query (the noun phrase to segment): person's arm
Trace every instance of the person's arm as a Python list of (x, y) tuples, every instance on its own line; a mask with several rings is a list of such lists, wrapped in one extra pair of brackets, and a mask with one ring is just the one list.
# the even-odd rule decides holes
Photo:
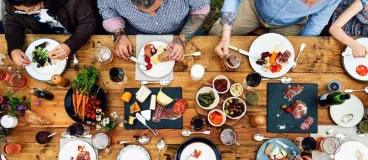
[(331, 35), (346, 45), (352, 48), (354, 57), (364, 57), (367, 53), (367, 49), (363, 46), (350, 37), (343, 31), (342, 27), (352, 18), (357, 14), (362, 11), (363, 7), (361, 0), (356, 0), (349, 8), (344, 11), (332, 25), (329, 30)]
[(175, 60), (182, 60), (184, 57), (184, 47), (186, 43), (190, 41), (190, 40), (194, 35), (203, 23), (205, 20), (207, 16), (210, 11), (210, 0), (189, 0), (189, 5), (191, 10), (189, 14), (188, 19), (181, 32), (179, 36), (172, 41), (166, 48), (172, 50), (170, 57), (170, 59)]
[[(114, 3), (109, 0), (98, 0), (97, 3), (99, 10), (99, 11), (103, 18), (103, 26), (105, 30), (111, 33), (116, 33), (125, 30), (125, 21), (123, 17), (119, 14), (115, 7), (110, 5)], [(132, 44), (124, 33), (125, 33), (124, 31), (123, 35), (118, 36), (115, 41), (114, 49), (114, 53), (116, 53), (118, 57), (125, 59), (128, 59), (129, 56), (132, 55)]]
[(69, 38), (65, 41), (64, 42), (70, 49), (70, 53), (76, 53), (89, 39), (93, 34), (95, 30), (96, 26), (96, 24), (95, 15), (93, 11), (90, 3), (89, 0), (79, 0), (75, 7), (75, 9), (76, 19), (78, 24), (75, 30)]
[(230, 43), (230, 39), (232, 30), (232, 26), (235, 20), (238, 9), (242, 0), (225, 0), (224, 3), (224, 4), (221, 10), (222, 14), (220, 22), (222, 26), (222, 33), (221, 41), (217, 46), (215, 49), (215, 52), (221, 57), (223, 57), (228, 54), (228, 47)]
[(340, 2), (340, 0), (330, 0), (330, 2), (318, 12), (308, 16), (308, 19), (302, 30), (299, 34), (299, 36), (319, 36), (325, 26), (327, 25), (335, 9), (336, 9)]

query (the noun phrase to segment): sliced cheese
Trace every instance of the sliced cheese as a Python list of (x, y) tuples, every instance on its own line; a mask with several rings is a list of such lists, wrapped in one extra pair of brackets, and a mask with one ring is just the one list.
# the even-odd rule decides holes
[(280, 149), (279, 148), (277, 145), (275, 148), (271, 153), (271, 155), (277, 155), (278, 154)]
[(129, 115), (128, 124), (133, 125), (135, 118), (136, 117), (130, 116)]
[(148, 97), (152, 92), (151, 90), (144, 85), (143, 84), (136, 94), (136, 98), (139, 102), (143, 103)]
[(156, 95), (152, 95), (151, 97), (150, 110), (155, 110), (156, 106)]
[(141, 111), (141, 115), (148, 121), (150, 121), (151, 117), (151, 110), (143, 110), (145, 111)]
[(151, 60), (152, 64), (157, 65), (159, 62), (158, 54), (157, 54), (153, 56), (152, 55)]
[(172, 98), (168, 96), (160, 90), (157, 96), (157, 103), (158, 103), (163, 106), (164, 106), (164, 107), (173, 102), (173, 99)]

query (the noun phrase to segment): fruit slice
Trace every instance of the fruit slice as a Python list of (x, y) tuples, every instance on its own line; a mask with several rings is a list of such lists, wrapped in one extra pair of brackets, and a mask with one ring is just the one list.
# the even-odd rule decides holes
[(361, 76), (366, 76), (368, 74), (368, 70), (367, 66), (363, 65), (359, 65), (356, 69), (357, 74)]

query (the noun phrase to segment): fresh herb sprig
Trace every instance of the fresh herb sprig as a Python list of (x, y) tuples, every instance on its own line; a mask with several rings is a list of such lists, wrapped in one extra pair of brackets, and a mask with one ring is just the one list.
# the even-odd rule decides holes
[(96, 80), (100, 73), (99, 72), (95, 67), (83, 67), (82, 71), (76, 76), (71, 84), (71, 86), (74, 91), (78, 91), (84, 94), (88, 94), (91, 90), (94, 85)]

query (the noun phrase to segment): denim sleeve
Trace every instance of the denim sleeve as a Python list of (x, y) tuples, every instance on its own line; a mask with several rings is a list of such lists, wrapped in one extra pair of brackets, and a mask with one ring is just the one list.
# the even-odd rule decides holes
[(232, 25), (233, 25), (234, 21), (236, 17), (236, 14), (240, 5), (240, 3), (244, 0), (225, 0), (221, 11), (222, 13), (221, 21), (219, 22), (223, 25), (225, 24)]
[(341, 0), (331, 0), (328, 5), (327, 5), (321, 10), (320, 11), (313, 14), (308, 17), (308, 20), (303, 29), (299, 34), (301, 36), (319, 36), (325, 26), (327, 25), (335, 9), (336, 9), (339, 4)]

